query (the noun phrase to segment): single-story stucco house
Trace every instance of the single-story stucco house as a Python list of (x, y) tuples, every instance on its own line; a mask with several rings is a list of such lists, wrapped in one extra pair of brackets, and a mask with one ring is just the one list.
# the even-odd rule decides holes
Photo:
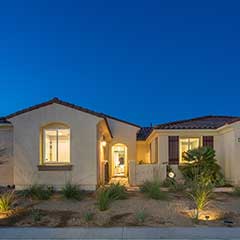
[(179, 176), (178, 166), (184, 163), (182, 152), (201, 146), (212, 146), (216, 151), (216, 156), (227, 180), (234, 184), (240, 184), (240, 118), (229, 116), (208, 116), (162, 124), (151, 127), (142, 127), (117, 118), (83, 108), (55, 98), (54, 99), (14, 113), (0, 119), (0, 150), (1, 154), (0, 161), (0, 185), (15, 185), (18, 190), (32, 184), (48, 184), (59, 188), (69, 182), (79, 184), (82, 189), (94, 190), (100, 185), (105, 184), (114, 178), (126, 178), (131, 186), (140, 185), (146, 180), (157, 178), (163, 181), (166, 177), (166, 166), (170, 165)]

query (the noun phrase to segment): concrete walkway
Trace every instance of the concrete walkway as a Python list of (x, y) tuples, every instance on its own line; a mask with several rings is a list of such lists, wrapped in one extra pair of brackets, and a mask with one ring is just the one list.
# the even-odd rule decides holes
[(210, 228), (206, 227), (196, 228), (148, 228), (142, 227), (124, 228), (118, 227), (120, 228), (0, 228), (0, 239), (9, 239), (13, 240), (18, 239), (23, 239), (27, 240), (32, 239), (44, 240), (49, 239), (114, 239), (174, 239), (186, 239), (184, 240), (193, 239), (240, 239), (240, 228)]

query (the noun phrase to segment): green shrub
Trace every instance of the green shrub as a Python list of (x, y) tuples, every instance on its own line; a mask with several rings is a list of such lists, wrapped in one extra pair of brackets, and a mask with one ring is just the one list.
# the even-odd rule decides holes
[(69, 183), (67, 183), (62, 189), (62, 194), (66, 199), (81, 200), (83, 196), (82, 196), (83, 194), (81, 190), (80, 190), (78, 185), (73, 184)]
[(184, 153), (183, 157), (188, 163), (184, 165), (179, 167), (187, 183), (188, 182), (194, 181), (194, 178), (199, 178), (205, 179), (206, 183), (212, 184), (216, 186), (220, 186), (225, 184), (225, 182), (224, 177), (222, 173), (221, 168), (217, 163), (217, 162), (215, 158), (215, 152), (212, 148), (206, 147), (201, 147), (201, 148), (190, 150)]
[(115, 200), (119, 200), (126, 199), (127, 197), (127, 192), (125, 186), (121, 185), (119, 184), (121, 183), (116, 183), (118, 184), (111, 184), (107, 189), (107, 190), (109, 193), (109, 195), (110, 199)]
[(43, 215), (39, 209), (32, 209), (30, 213), (31, 218), (32, 218), (35, 223), (41, 221), (41, 220), (43, 216)]
[(50, 199), (54, 191), (53, 187), (51, 186), (35, 184), (33, 185), (32, 185), (26, 189), (20, 192), (20, 196), (21, 195), (25, 197), (41, 200), (46, 200)]
[(137, 211), (136, 218), (137, 222), (142, 223), (144, 222), (147, 216), (145, 212), (143, 211), (139, 211), (138, 213)]
[(11, 210), (13, 204), (15, 200), (14, 192), (7, 192), (3, 194), (0, 197), (0, 212), (5, 212)]
[(107, 210), (111, 201), (118, 200), (126, 199), (127, 197), (127, 192), (125, 187), (119, 183), (115, 184), (112, 184), (108, 187), (104, 187), (99, 189), (97, 196), (97, 200), (98, 204), (100, 210), (103, 211)]
[(148, 197), (153, 198), (151, 199), (163, 200), (167, 198), (167, 194), (164, 192), (160, 190), (161, 184), (157, 181), (148, 181), (144, 182), (143, 186), (140, 188), (141, 192), (145, 193)]
[(109, 205), (112, 199), (110, 197), (110, 191), (109, 193), (108, 188), (102, 188), (100, 189), (99, 190), (97, 196), (97, 201), (99, 208), (100, 211), (104, 211), (108, 209), (109, 207)]
[(93, 219), (94, 214), (91, 212), (88, 212), (84, 213), (84, 218), (86, 222), (92, 221)]

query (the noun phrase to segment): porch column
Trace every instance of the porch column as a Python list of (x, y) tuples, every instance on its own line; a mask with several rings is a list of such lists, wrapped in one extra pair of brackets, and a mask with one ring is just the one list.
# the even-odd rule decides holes
[(131, 186), (135, 186), (136, 184), (136, 161), (134, 160), (130, 160), (129, 163), (129, 183)]

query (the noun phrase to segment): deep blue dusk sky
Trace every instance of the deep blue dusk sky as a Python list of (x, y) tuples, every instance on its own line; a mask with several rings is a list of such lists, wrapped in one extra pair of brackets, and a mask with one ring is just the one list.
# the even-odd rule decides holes
[(170, 0), (104, 1), (99, 0), (93, 1), (65, 0), (13, 1), (9, 0), (0, 2), (0, 117), (15, 111), (50, 99), (55, 96), (93, 110), (102, 112), (145, 126), (163, 122), (212, 114), (231, 115), (240, 115), (240, 1), (203, 0), (199, 1)]

